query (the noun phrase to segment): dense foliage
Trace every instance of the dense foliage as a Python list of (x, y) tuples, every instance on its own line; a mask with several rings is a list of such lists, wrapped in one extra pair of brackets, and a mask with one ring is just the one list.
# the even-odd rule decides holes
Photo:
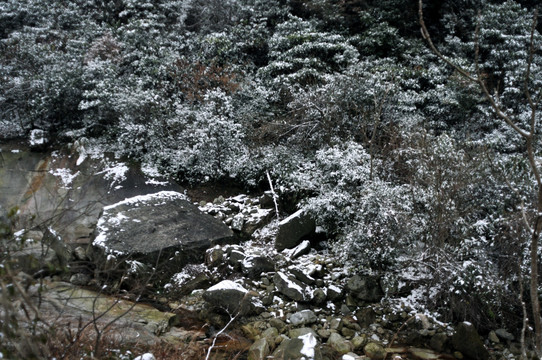
[[(416, 6), (405, 0), (370, 1), (240, 0), (69, 1), (9, 0), (0, 3), (0, 134), (1, 138), (28, 137), (36, 129), (45, 131), (55, 147), (84, 137), (105, 142), (109, 152), (153, 165), (182, 182), (229, 181), (256, 189), (267, 186), (266, 171), (284, 192), (293, 191), (303, 195), (301, 205), (314, 214), (330, 239), (332, 250), (364, 270), (401, 272), (405, 269), (417, 274), (424, 296), (419, 299), (422, 305), (439, 311), (448, 320), (471, 320), (482, 328), (508, 324), (517, 329), (521, 320), (517, 293), (527, 271), (527, 231), (522, 224), (523, 215), (529, 217), (535, 189), (520, 137), (496, 117), (478, 89), (437, 59), (420, 36)], [(522, 97), (529, 55), (533, 55), (528, 86), (535, 92), (542, 82), (541, 36), (534, 31), (535, 53), (528, 52), (534, 1), (449, 0), (426, 5), (426, 20), (441, 50), (473, 72), (475, 28), (479, 26), (479, 65), (492, 92), (497, 94), (502, 106), (519, 115), (519, 121), (528, 121), (530, 106)]]

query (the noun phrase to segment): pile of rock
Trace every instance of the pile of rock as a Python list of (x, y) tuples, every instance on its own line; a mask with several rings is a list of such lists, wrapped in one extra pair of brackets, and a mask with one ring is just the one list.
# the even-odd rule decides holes
[(242, 234), (248, 237), (254, 233), (257, 229), (261, 228), (271, 221), (275, 213), (272, 197), (271, 193), (266, 193), (259, 197), (251, 197), (247, 195), (239, 195), (225, 199), (221, 195), (212, 202), (203, 201), (198, 204), (201, 211), (213, 216), (222, 221), (237, 233)]

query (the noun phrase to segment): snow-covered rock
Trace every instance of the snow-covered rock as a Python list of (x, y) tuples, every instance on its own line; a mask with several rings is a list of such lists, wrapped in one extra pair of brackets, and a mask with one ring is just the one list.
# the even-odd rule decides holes
[(205, 252), (208, 248), (218, 243), (224, 243), (232, 239), (233, 233), (221, 222), (208, 215), (203, 214), (180, 193), (171, 191), (163, 191), (158, 193), (133, 197), (105, 207), (97, 225), (93, 244), (94, 248), (105, 255), (137, 257), (140, 261), (153, 265), (158, 261), (168, 260), (170, 270), (174, 270), (190, 262), (203, 262)]
[(250, 292), (242, 285), (236, 282), (229, 280), (224, 280), (206, 290), (203, 294), (203, 299), (212, 306), (228, 313), (232, 316), (239, 314), (246, 315), (263, 311), (256, 293)]

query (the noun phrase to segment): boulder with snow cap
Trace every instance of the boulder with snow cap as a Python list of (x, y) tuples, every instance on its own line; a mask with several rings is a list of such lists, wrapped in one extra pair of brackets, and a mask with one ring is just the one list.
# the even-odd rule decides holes
[(240, 284), (229, 280), (225, 280), (206, 290), (203, 294), (203, 299), (212, 306), (221, 310), (225, 311), (232, 316), (239, 314), (243, 316), (263, 311), (263, 308), (260, 303), (256, 293), (249, 291)]
[(93, 244), (98, 253), (107, 256), (111, 256), (136, 258), (140, 261), (153, 266), (158, 262), (168, 262), (167, 270), (173, 271), (188, 263), (203, 262), (206, 249), (218, 243), (225, 243), (232, 240), (234, 234), (226, 225), (210, 216), (202, 213), (198, 208), (189, 202), (183, 194), (170, 191), (163, 191), (157, 193), (129, 198), (104, 208), (96, 228)]
[(275, 241), (275, 248), (279, 251), (297, 246), (300, 242), (302, 238), (313, 233), (316, 228), (315, 220), (306, 212), (303, 210), (299, 210), (280, 222)]
[(463, 322), (458, 325), (452, 338), (452, 343), (455, 349), (459, 351), (469, 358), (476, 360), (487, 360), (489, 357), (489, 352), (485, 347), (475, 327), (470, 322)]

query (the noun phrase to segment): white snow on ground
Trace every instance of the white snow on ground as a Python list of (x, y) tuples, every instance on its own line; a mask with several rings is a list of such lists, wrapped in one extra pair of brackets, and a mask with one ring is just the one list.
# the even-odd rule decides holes
[(103, 174), (105, 179), (111, 181), (110, 189), (114, 188), (117, 189), (120, 187), (118, 185), (126, 179), (126, 174), (129, 169), (127, 165), (123, 163), (112, 162), (102, 171), (96, 174)]
[(149, 163), (145, 164), (141, 164), (141, 170), (143, 173), (148, 179), (145, 183), (148, 185), (159, 186), (169, 185), (169, 181), (161, 181), (154, 178), (162, 178), (163, 176), (159, 171), (153, 164), (147, 164)]
[(59, 177), (61, 181), (64, 188), (69, 189), (71, 184), (76, 177), (81, 173), (78, 170), (74, 175), (69, 168), (59, 168), (48, 171), (54, 176)]
[(135, 360), (156, 360), (156, 359), (153, 354), (149, 353), (145, 353), (145, 354), (139, 356), (134, 359)]
[(308, 359), (314, 359), (315, 355), (315, 348), (317, 344), (317, 340), (312, 333), (309, 333), (299, 337), (297, 337), (303, 341), (303, 348), (300, 350), (300, 354), (307, 356)]

